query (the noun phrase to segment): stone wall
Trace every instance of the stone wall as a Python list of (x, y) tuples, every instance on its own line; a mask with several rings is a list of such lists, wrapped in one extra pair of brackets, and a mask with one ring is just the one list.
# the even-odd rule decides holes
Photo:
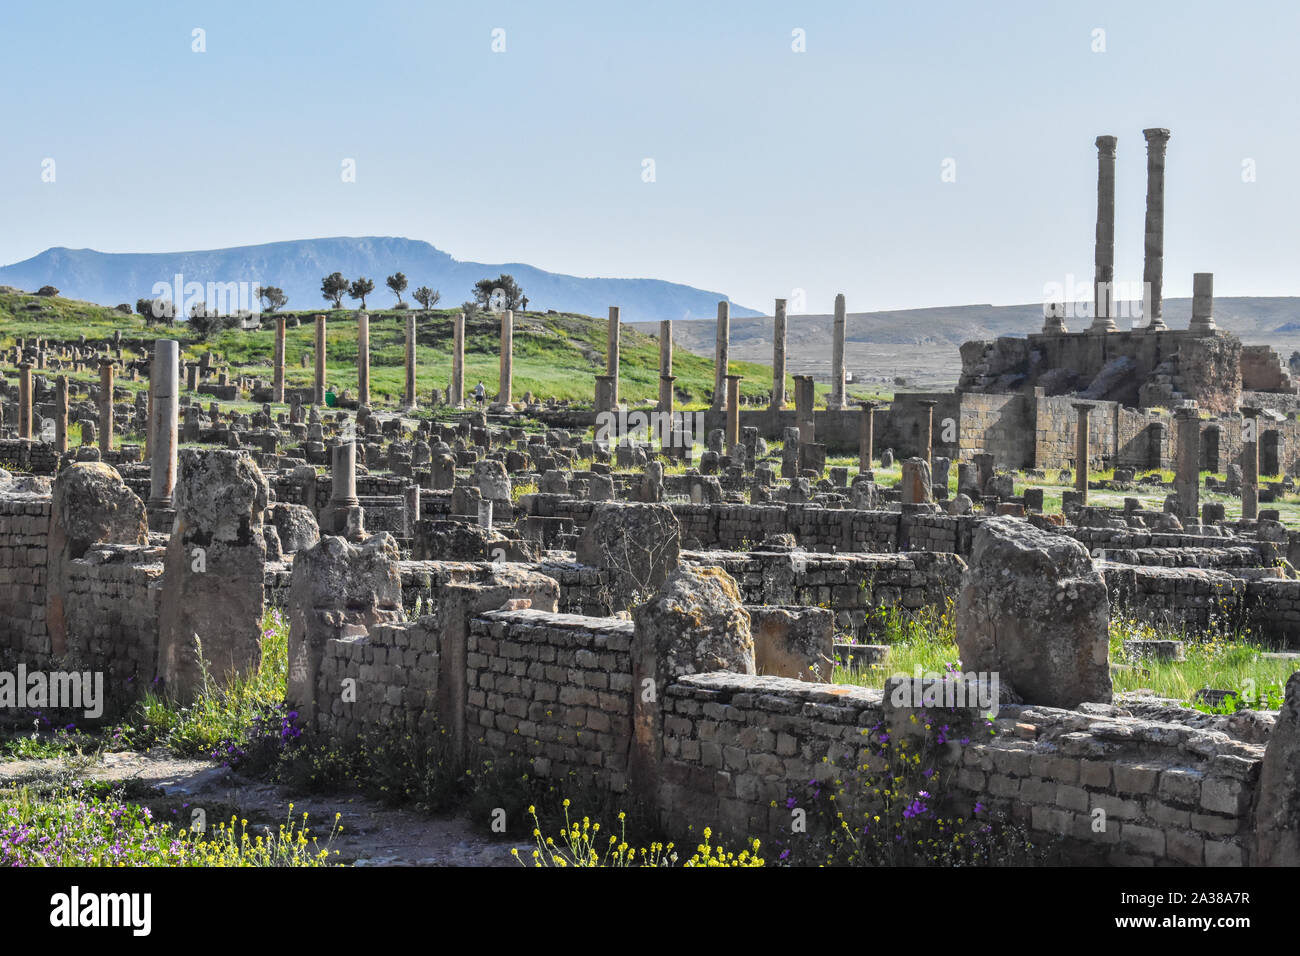
[(52, 650), (45, 624), (48, 542), (51, 508), (51, 496), (31, 494), (0, 494), (0, 654), (35, 665), (46, 663)]
[[(1251, 806), (1264, 746), (1225, 737), (1222, 721), (1197, 715), (1184, 723), (1166, 707), (1145, 720), (1111, 707), (1088, 705), (1089, 712), (1005, 706), (988, 729), (956, 748), (961, 761), (947, 770), (957, 803), (952, 812), (970, 816), (976, 800), (1024, 825), (1038, 841), (1055, 843), (1069, 861), (1118, 865), (1242, 865), (1250, 854)], [(860, 768), (874, 764), (866, 744), (868, 732), (890, 720), (888, 701), (880, 690), (723, 673), (680, 678), (664, 693), (663, 758), (656, 798), (662, 824), (675, 831), (709, 824), (734, 838), (789, 839), (791, 815), (786, 799), (807, 805), (811, 780), (828, 789), (842, 780), (849, 796), (861, 791)], [(1096, 820), (1105, 819), (1104, 830), (1094, 830)]]

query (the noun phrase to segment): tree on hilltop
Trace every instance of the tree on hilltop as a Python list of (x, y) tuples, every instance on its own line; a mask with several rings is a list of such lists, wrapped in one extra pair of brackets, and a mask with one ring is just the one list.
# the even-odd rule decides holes
[(367, 308), (365, 297), (374, 290), (374, 284), (373, 280), (367, 278), (361, 277), (351, 283), (348, 292), (349, 297), (360, 300), (362, 311)]
[(427, 310), (432, 309), (440, 300), (440, 291), (433, 290), (426, 286), (422, 286), (413, 293), (414, 298)]
[(321, 289), (323, 298), (333, 301), (333, 308), (342, 308), (341, 298), (349, 292), (349, 281), (339, 272), (335, 272), (323, 279)]
[(404, 306), (402, 294), (406, 289), (408, 285), (408, 280), (402, 272), (399, 271), (386, 278), (386, 284), (391, 291), (396, 295), (399, 309)]

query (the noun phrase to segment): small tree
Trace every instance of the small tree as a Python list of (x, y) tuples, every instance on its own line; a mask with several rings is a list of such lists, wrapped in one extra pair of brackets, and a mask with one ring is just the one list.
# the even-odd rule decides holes
[(460, 306), (460, 311), (464, 313), (467, 319), (474, 317), (477, 313), (479, 309), (478, 303), (474, 301), (466, 301)]
[(427, 310), (432, 309), (440, 300), (440, 292), (433, 290), (426, 286), (422, 286), (413, 293), (414, 298)]
[(507, 274), (502, 274), (496, 279), (483, 279), (476, 283), (473, 289), (474, 299), (481, 306), (492, 311), (514, 310), (519, 309), (523, 291), (514, 278)]
[(333, 301), (333, 308), (342, 308), (341, 299), (349, 290), (349, 282), (340, 272), (336, 272), (322, 279), (322, 297)]
[(374, 281), (367, 278), (361, 277), (351, 283), (347, 293), (351, 298), (360, 300), (362, 310), (367, 309), (365, 297), (374, 290)]
[(272, 313), (287, 304), (288, 298), (280, 287), (270, 286), (259, 286), (255, 288), (254, 293), (263, 306), (264, 311)]
[(391, 291), (396, 295), (399, 308), (403, 307), (402, 293), (407, 289), (408, 281), (404, 274), (400, 271), (386, 278), (386, 284)]

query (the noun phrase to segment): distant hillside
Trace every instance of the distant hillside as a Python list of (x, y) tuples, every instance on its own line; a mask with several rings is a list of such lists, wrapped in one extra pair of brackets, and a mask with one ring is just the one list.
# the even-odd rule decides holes
[[(892, 383), (895, 377), (904, 377), (912, 387), (943, 388), (954, 386), (960, 373), (959, 345), (968, 340), (1024, 335), (1042, 329), (1042, 304), (996, 306), (986, 304), (847, 314), (847, 369), (858, 383)], [(1285, 362), (1293, 350), (1300, 350), (1300, 297), (1226, 297), (1215, 299), (1214, 314), (1217, 325), (1240, 336), (1246, 344), (1268, 344), (1281, 353)], [(828, 314), (789, 315), (787, 330), (788, 371), (824, 378), (829, 376), (833, 316)], [(772, 318), (768, 316), (738, 318), (733, 315), (730, 326), (731, 358), (770, 363), (772, 355)], [(714, 354), (716, 318), (674, 322), (673, 339), (681, 347), (702, 355)], [(1164, 319), (1171, 328), (1186, 328), (1190, 320), (1191, 298), (1164, 300)], [(1076, 332), (1086, 328), (1091, 318), (1067, 318), (1067, 326)], [(1122, 329), (1132, 324), (1130, 318), (1116, 320)]]
[[(372, 309), (395, 303), (383, 280), (400, 270), (410, 281), (406, 297), (422, 284), (442, 292), (442, 308), (453, 307), (470, 298), (474, 282), (506, 272), (515, 277), (529, 299), (529, 311), (555, 310), (603, 317), (611, 304), (620, 306), (624, 321), (699, 318), (716, 315), (717, 302), (728, 298), (719, 293), (656, 279), (587, 278), (548, 272), (523, 263), (490, 264), (459, 261), (426, 242), (393, 237), (366, 237), (299, 240), (205, 251), (135, 254), (55, 247), (26, 260), (0, 268), (0, 284), (31, 291), (53, 284), (65, 296), (110, 306), (151, 296), (155, 282), (171, 283), (178, 272), (186, 282), (246, 283), (279, 286), (289, 297), (289, 309), (308, 310), (326, 307), (319, 288), (323, 276), (339, 270), (350, 279), (363, 276), (373, 279), (376, 289), (366, 302)], [(758, 316), (755, 310), (732, 304), (733, 317)]]

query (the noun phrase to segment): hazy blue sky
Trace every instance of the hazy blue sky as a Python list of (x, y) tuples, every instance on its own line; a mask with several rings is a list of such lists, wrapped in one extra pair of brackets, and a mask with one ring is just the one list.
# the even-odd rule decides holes
[[(1071, 273), (1084, 290), (1092, 276), (1097, 134), (1119, 136), (1116, 279), (1141, 279), (1145, 180), (1144, 126), (1169, 126), (1165, 295), (1188, 296), (1193, 271), (1213, 271), (1218, 295), (1300, 294), (1300, 70), (1296, 57), (1300, 4), (1289, 2), (943, 3), (754, 2), (554, 3), (124, 2), (0, 5), (0, 112), (5, 144), (0, 153), (0, 263), (16, 262), (54, 245), (114, 251), (171, 251), (335, 235), (395, 235), (427, 240), (461, 260), (518, 261), (578, 275), (664, 278), (715, 290), (757, 309), (803, 288), (809, 311), (827, 311), (842, 290), (852, 311), (947, 304), (1032, 302)], [(192, 52), (194, 28), (205, 30), (206, 53)], [(342, 182), (342, 163), (355, 159), (356, 182)], [(944, 160), (955, 160), (956, 182), (942, 181)], [(794, 30), (804, 30), (807, 52), (792, 51)], [(41, 181), (45, 159), (55, 160), (55, 182)], [(655, 182), (643, 180), (643, 160), (654, 160)], [(1244, 160), (1255, 163), (1255, 182), (1243, 182)], [(491, 50), (497, 28), (504, 30), (505, 52)]]

